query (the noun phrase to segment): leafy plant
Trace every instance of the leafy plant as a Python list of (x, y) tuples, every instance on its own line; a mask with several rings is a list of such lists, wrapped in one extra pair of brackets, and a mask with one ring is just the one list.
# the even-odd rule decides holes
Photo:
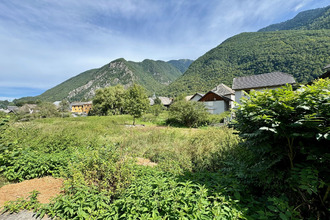
[(10, 214), (20, 212), (18, 211), (25, 210), (35, 210), (39, 209), (41, 205), (37, 199), (38, 194), (41, 194), (37, 191), (35, 190), (29, 193), (31, 194), (27, 197), (27, 199), (21, 197), (14, 201), (7, 201), (3, 207), (2, 212), (3, 213), (9, 212)]
[[(251, 173), (250, 178), (254, 178), (256, 184), (265, 190), (277, 191), (279, 187), (288, 192), (294, 194), (294, 200), (305, 215), (327, 213), (328, 196), (330, 179), (329, 178), (330, 174), (326, 164), (330, 163), (329, 151), (327, 149), (328, 143), (330, 139), (330, 80), (320, 80), (309, 86), (303, 86), (294, 92), (291, 86), (287, 86), (276, 90), (268, 90), (260, 92), (252, 91), (248, 99), (243, 100), (236, 112), (236, 121), (233, 127), (240, 132), (239, 135), (245, 140), (242, 146), (253, 155), (246, 164)], [(303, 168), (297, 164), (304, 164)], [(298, 201), (302, 201), (302, 205), (298, 203)], [(291, 188), (295, 193), (291, 192)]]
[(207, 118), (209, 114), (206, 110), (205, 106), (201, 103), (197, 102), (190, 102), (182, 99), (182, 100), (175, 101), (170, 107), (169, 112), (169, 117), (168, 122), (169, 124), (176, 123), (189, 127), (196, 127), (207, 124)]

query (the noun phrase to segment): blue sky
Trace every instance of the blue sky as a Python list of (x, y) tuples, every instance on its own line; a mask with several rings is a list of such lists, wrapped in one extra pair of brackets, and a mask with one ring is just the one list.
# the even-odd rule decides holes
[(301, 11), (322, 7), (329, 5), (329, 0), (119, 0), (30, 0), (26, 1), (18, 0), (0, 0), (0, 100), (39, 95), (46, 90), (86, 70), (99, 67), (115, 59), (122, 57), (127, 60), (140, 61), (147, 59), (162, 60), (167, 61), (173, 59), (196, 59), (229, 37), (242, 32), (252, 32), (271, 24), (281, 22), (292, 18)]

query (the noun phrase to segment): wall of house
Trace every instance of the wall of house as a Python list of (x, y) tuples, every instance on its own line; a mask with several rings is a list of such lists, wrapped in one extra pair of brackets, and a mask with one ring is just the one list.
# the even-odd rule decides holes
[(72, 105), (72, 112), (81, 113), (83, 112), (83, 105)]
[(229, 105), (228, 108), (229, 108), (228, 111), (229, 109), (234, 107), (235, 95), (236, 94), (227, 94), (229, 95), (225, 95), (225, 97), (230, 99), (234, 101), (229, 101)]
[[(235, 90), (235, 102), (238, 102), (236, 103), (241, 104), (240, 100), (242, 97), (246, 97), (248, 96), (244, 95), (244, 90)], [(271, 87), (267, 88), (257, 88), (252, 90), (259, 91), (260, 91), (268, 89), (273, 89), (271, 90), (276, 89), (281, 87)]]
[(207, 101), (203, 102), (203, 103), (207, 109), (209, 113), (214, 114), (220, 114), (225, 111), (229, 109), (228, 103), (226, 103), (226, 102), (222, 100), (217, 100), (219, 101)]

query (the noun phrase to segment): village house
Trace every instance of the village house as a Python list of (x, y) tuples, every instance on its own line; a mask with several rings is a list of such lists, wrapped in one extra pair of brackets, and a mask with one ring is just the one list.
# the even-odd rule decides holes
[[(234, 91), (230, 88), (227, 86), (223, 84), (219, 84), (219, 85), (204, 95), (199, 99), (198, 100), (199, 102), (203, 102), (208, 111), (212, 114), (220, 114), (224, 112), (229, 110), (232, 107), (234, 99)], [(202, 94), (197, 93), (195, 94), (196, 96), (195, 97)], [(191, 100), (194, 98), (192, 96)]]
[(251, 90), (255, 90), (274, 89), (278, 88), (287, 84), (295, 84), (295, 80), (293, 76), (289, 74), (281, 72), (270, 72), (272, 73), (267, 73), (263, 74), (246, 76), (234, 78), (233, 81), (232, 88), (235, 92), (235, 101), (239, 104), (240, 104), (240, 100), (241, 98), (246, 96), (245, 93), (249, 93)]
[(88, 101), (90, 102), (81, 102), (71, 103), (71, 110), (72, 108), (71, 112), (76, 113), (81, 113), (79, 114), (83, 113), (88, 114), (92, 107), (92, 101)]
[(7, 113), (15, 113), (16, 114), (18, 112), (19, 108), (18, 106), (7, 106), (7, 111), (8, 109)]
[(149, 99), (149, 103), (151, 106), (155, 104), (154, 102), (156, 98), (160, 99), (161, 103), (163, 106), (168, 108), (172, 103), (173, 99), (172, 98), (164, 97), (160, 97), (162, 96), (156, 97), (154, 94), (153, 97), (149, 98), (147, 99)]

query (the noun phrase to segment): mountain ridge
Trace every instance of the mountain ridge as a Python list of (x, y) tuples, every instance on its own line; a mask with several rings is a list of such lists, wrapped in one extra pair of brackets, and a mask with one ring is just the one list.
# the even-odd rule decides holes
[[(122, 84), (126, 88), (134, 83), (138, 83), (146, 88), (148, 94), (152, 94), (172, 82), (177, 78), (182, 75), (184, 64), (181, 65), (181, 70), (171, 64), (171, 63), (159, 60), (155, 61), (154, 60), (146, 59), (141, 62), (128, 61), (123, 58), (118, 58), (99, 68), (90, 69), (68, 79), (38, 96), (32, 97), (24, 97), (18, 100), (22, 101), (27, 100), (35, 100), (50, 101), (52, 102), (65, 99), (72, 101), (89, 100), (94, 96), (96, 89), (103, 88), (109, 86), (113, 86), (117, 84)], [(187, 60), (182, 59), (183, 60), (186, 64)], [(177, 62), (179, 65), (180, 61)]]

